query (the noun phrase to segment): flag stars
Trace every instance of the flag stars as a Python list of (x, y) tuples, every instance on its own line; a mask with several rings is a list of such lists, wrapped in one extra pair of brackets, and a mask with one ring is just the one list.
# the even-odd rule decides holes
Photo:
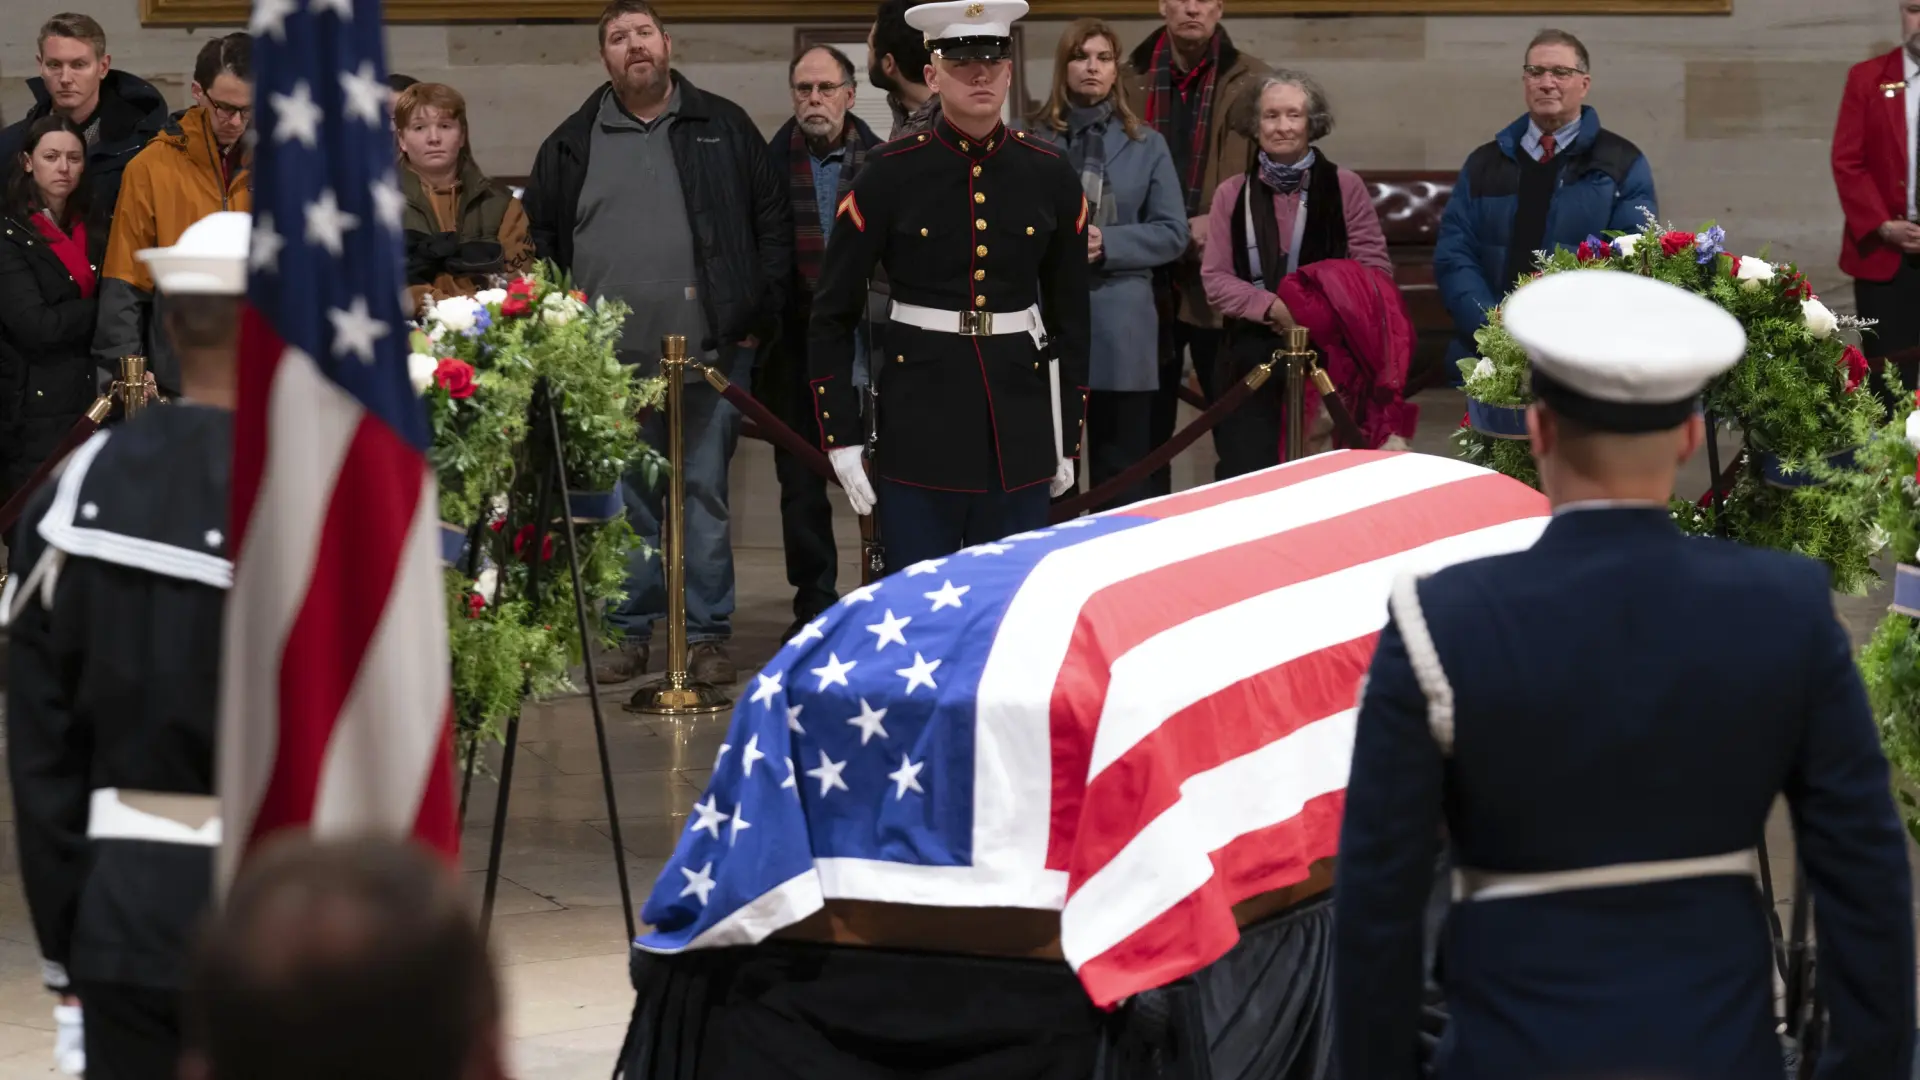
[(896, 785), (896, 801), (900, 801), (909, 790), (923, 794), (925, 793), (918, 780), (919, 773), (925, 768), (926, 762), (912, 763), (907, 755), (903, 754), (900, 767), (892, 773), (888, 774), (888, 778)]
[[(387, 116), (389, 88), (377, 75), (373, 61), (364, 59), (356, 72), (340, 72), (339, 79), (344, 97), (344, 114), (357, 119), (372, 127), (378, 128)], [(350, 4), (352, 0), (314, 0), (315, 9), (328, 2)]]
[(730, 744), (724, 742), (719, 745), (714, 762), (713, 769), (718, 770), (724, 758), (732, 748)]
[(307, 82), (302, 80), (295, 83), (291, 94), (272, 93), (269, 99), (275, 117), (273, 136), (275, 143), (296, 139), (309, 149), (317, 148), (320, 124), (323, 118), (323, 110), (313, 99)]
[(864, 698), (859, 701), (861, 710), (860, 714), (848, 719), (847, 723), (860, 729), (862, 746), (867, 745), (871, 737), (876, 734), (884, 739), (889, 737), (883, 722), (888, 710), (884, 708), (875, 711)]
[(806, 771), (806, 775), (818, 779), (821, 786), (820, 795), (824, 797), (833, 789), (850, 790), (841, 775), (848, 762), (833, 762), (823, 749), (820, 753), (820, 766)]
[(696, 896), (702, 907), (707, 905), (709, 895), (716, 886), (712, 873), (713, 862), (709, 861), (698, 871), (684, 867), (678, 868), (688, 881), (679, 895), (683, 898), (690, 895)]
[(775, 672), (770, 675), (763, 673), (757, 674), (757, 685), (750, 698), (750, 702), (773, 707), (773, 698), (782, 692), (782, 682), (785, 672)]
[(916, 688), (923, 685), (930, 689), (938, 690), (932, 675), (943, 662), (939, 659), (928, 661), (917, 651), (912, 667), (896, 670), (895, 674), (903, 677), (908, 681), (904, 693), (910, 696)]
[(799, 720), (804, 706), (795, 704), (787, 707), (787, 723), (790, 730), (795, 733), (803, 735), (807, 733)]
[(856, 666), (857, 661), (839, 662), (836, 654), (830, 652), (828, 664), (822, 667), (811, 669), (811, 673), (819, 678), (818, 690), (823, 691), (830, 685), (848, 686), (847, 674)]
[(786, 759), (785, 763), (788, 769), (789, 775), (780, 785), (780, 789), (795, 789), (797, 793), (797, 771), (792, 759)]
[(743, 804), (736, 804), (736, 809), (732, 817), (732, 822), (729, 837), (729, 846), (737, 844), (738, 833), (752, 826), (743, 815)]
[(823, 628), (827, 621), (824, 616), (808, 623), (787, 643), (791, 646), (798, 646), (812, 639), (824, 640)]
[(963, 553), (972, 556), (999, 555), (1011, 550), (1009, 546), (997, 543), (988, 543), (966, 549)]
[(905, 572), (908, 577), (934, 573), (949, 560), (942, 558), (922, 561), (907, 567)]
[(356, 355), (363, 364), (372, 364), (376, 357), (376, 343), (391, 332), (387, 322), (370, 317), (365, 297), (355, 297), (348, 310), (329, 308), (327, 314), (332, 325), (334, 337), (332, 351), (335, 356)]
[(1030, 531), (1013, 534), (1002, 539), (1010, 541), (1035, 540), (1045, 539), (1055, 535), (1050, 531)]
[(757, 749), (757, 734), (751, 736), (743, 751), (742, 765), (743, 773), (746, 777), (751, 777), (753, 766), (755, 762), (768, 756)]
[(352, 20), (353, 14), (352, 5), (354, 0), (311, 0), (310, 11), (317, 16), (322, 10), (333, 10), (343, 22)]
[(308, 242), (319, 244), (335, 257), (342, 255), (345, 234), (358, 226), (359, 218), (342, 210), (332, 189), (324, 188), (316, 201), (307, 205), (305, 211), (305, 237)]
[(277, 272), (278, 258), (285, 242), (276, 231), (271, 214), (260, 214), (255, 219), (249, 254), (250, 269)]
[(372, 182), (369, 188), (375, 209), (375, 216), (381, 225), (397, 232), (402, 229), (406, 200), (392, 174), (388, 173)]
[(950, 580), (945, 580), (941, 589), (923, 595), (933, 602), (932, 612), (937, 612), (947, 607), (958, 609), (962, 608), (961, 597), (971, 590), (971, 586), (963, 586), (955, 587)]
[(698, 816), (689, 826), (689, 832), (707, 831), (715, 840), (719, 839), (721, 825), (730, 817), (717, 809), (717, 797), (709, 795), (707, 802), (694, 804), (693, 809)]
[(255, 0), (248, 29), (255, 37), (264, 36), (284, 41), (286, 37), (284, 24), (286, 17), (295, 13), (299, 6), (297, 0)]
[(840, 602), (842, 606), (850, 606), (856, 603), (865, 602), (871, 602), (880, 587), (880, 583), (875, 582), (849, 591)]
[(870, 624), (865, 628), (877, 636), (875, 651), (881, 651), (890, 643), (896, 643), (904, 647), (907, 643), (902, 632), (905, 627), (912, 621), (911, 617), (896, 618), (890, 609), (885, 611), (883, 619), (880, 623)]

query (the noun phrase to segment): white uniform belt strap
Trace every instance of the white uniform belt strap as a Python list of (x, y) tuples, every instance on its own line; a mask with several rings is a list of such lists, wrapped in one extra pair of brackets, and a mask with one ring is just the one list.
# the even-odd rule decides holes
[(1562, 871), (1508, 873), (1459, 868), (1454, 871), (1454, 900), (1489, 901), (1588, 889), (1635, 885), (1713, 876), (1756, 876), (1759, 866), (1757, 853), (1750, 849), (1720, 855), (1611, 865)]
[(966, 336), (994, 336), (1024, 333), (1033, 334), (1041, 325), (1037, 310), (1030, 308), (1020, 312), (1002, 313), (967, 311), (948, 311), (893, 301), (889, 316), (893, 322), (931, 331)]
[(92, 791), (88, 829), (89, 839), (134, 840), (218, 848), (222, 835), (219, 800), (214, 796), (104, 788)]

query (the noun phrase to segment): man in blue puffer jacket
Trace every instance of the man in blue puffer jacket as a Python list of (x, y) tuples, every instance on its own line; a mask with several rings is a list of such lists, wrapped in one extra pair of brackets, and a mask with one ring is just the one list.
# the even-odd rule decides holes
[(1461, 380), (1455, 361), (1478, 353), (1473, 336), (1520, 276), (1534, 269), (1534, 251), (1576, 246), (1590, 235), (1612, 230), (1637, 231), (1657, 208), (1650, 165), (1637, 146), (1601, 126), (1598, 113), (1582, 104), (1591, 86), (1589, 55), (1583, 43), (1565, 31), (1543, 30), (1529, 43), (1522, 82), (1529, 112), (1467, 157), (1443, 217), (1434, 257), (1434, 279), (1458, 331), (1447, 353), (1449, 378), (1457, 385)]

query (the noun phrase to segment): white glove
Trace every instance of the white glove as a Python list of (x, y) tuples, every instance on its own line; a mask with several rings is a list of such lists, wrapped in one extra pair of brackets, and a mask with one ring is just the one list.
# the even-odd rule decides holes
[(856, 514), (863, 517), (871, 514), (878, 500), (862, 465), (863, 447), (845, 447), (831, 450), (827, 455)]
[(1075, 487), (1075, 462), (1072, 458), (1060, 457), (1058, 461), (1057, 470), (1050, 484), (1049, 491), (1051, 497), (1057, 498)]
[(85, 1060), (82, 1010), (80, 1006), (59, 1004), (53, 1010), (56, 1023), (56, 1039), (55, 1048), (56, 1070), (64, 1075), (81, 1076), (85, 1073)]

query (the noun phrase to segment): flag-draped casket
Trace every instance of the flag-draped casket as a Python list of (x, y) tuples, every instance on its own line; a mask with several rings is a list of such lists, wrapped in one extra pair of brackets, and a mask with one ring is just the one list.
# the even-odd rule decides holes
[(1059, 948), (1093, 1002), (1103, 1007), (1208, 966), (1237, 942), (1234, 904), (1298, 884), (1335, 853), (1359, 690), (1396, 576), (1529, 546), (1546, 523), (1546, 501), (1528, 486), (1456, 460), (1417, 454), (1339, 452), (966, 550), (856, 590), (780, 649), (736, 707), (709, 784), (644, 908), (640, 949), (660, 953), (757, 943), (838, 899), (936, 907), (1023, 908), (1059, 912)]

